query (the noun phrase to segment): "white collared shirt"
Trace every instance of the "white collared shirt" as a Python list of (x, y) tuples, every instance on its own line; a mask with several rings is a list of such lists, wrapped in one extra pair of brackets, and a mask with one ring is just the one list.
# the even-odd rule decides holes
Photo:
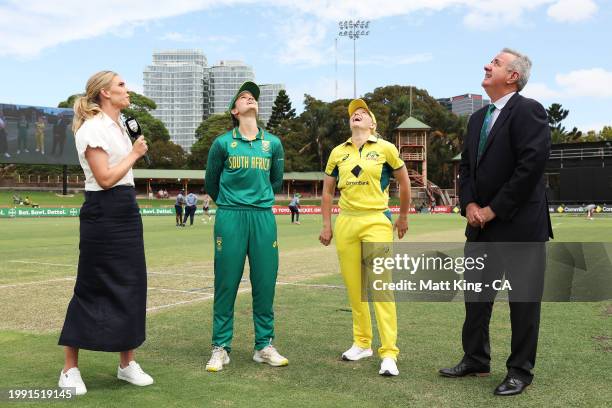
[(495, 122), (499, 116), (501, 112), (501, 111), (505, 106), (509, 100), (516, 92), (512, 92), (508, 94), (507, 94), (499, 99), (492, 103), (495, 105), (496, 109), (492, 112), (490, 121), (489, 126), (487, 130), (489, 132), (493, 127)]
[[(76, 147), (80, 164), (85, 174), (85, 191), (99, 191), (104, 189), (97, 182), (92, 172), (88, 162), (85, 156), (85, 152), (88, 146), (94, 148), (101, 148), (107, 153), (109, 157), (108, 161), (109, 167), (115, 166), (123, 160), (132, 150), (132, 143), (124, 128), (118, 125), (108, 116), (103, 112), (85, 121), (75, 134)], [(135, 185), (131, 167), (127, 174), (112, 187), (119, 185)]]

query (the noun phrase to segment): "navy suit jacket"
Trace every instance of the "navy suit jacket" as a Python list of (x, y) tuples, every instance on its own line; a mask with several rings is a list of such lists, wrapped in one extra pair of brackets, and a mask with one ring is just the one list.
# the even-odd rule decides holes
[(465, 233), (468, 241), (486, 240), (496, 242), (544, 242), (553, 236), (545, 190), (544, 169), (550, 153), (551, 137), (546, 111), (540, 103), (515, 93), (501, 111), (490, 132), (481, 158), (477, 161), (477, 156), (480, 133), (487, 108), (483, 108), (474, 113), (470, 118), (461, 158), (459, 175), (461, 212), (464, 216), (468, 204), (473, 202), (483, 207), (490, 206), (497, 216), (483, 228), (467, 225)]

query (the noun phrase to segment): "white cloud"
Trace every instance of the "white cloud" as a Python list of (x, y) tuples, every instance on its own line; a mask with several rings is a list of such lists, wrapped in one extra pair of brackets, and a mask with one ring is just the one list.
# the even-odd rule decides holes
[(601, 68), (591, 68), (572, 71), (568, 73), (563, 73), (555, 75), (556, 90), (543, 83), (528, 83), (522, 93), (526, 96), (539, 100), (563, 99), (584, 97), (595, 98), (612, 98), (612, 71), (607, 71)]
[(548, 3), (552, 0), (513, 0), (511, 4), (504, 0), (492, 0), (488, 1), (479, 1), (471, 2), (467, 5), (468, 11), (463, 20), (464, 24), (469, 27), (474, 29), (489, 30), (498, 29), (503, 26), (524, 24), (524, 14), (544, 4)]
[[(364, 0), (357, 2), (353, 0), (310, 0), (305, 2), (290, 0), (176, 0), (169, 2), (142, 0), (106, 0), (103, 7), (80, 0), (9, 0), (0, 4), (0, 56), (35, 57), (45, 49), (76, 40), (91, 38), (110, 33), (115, 35), (130, 36), (135, 28), (142, 24), (166, 18), (204, 10), (219, 9), (230, 6), (255, 5), (264, 8), (276, 7), (290, 12), (306, 25), (286, 32), (284, 49), (280, 52), (280, 60), (285, 63), (300, 63), (319, 64), (327, 55), (321, 49), (322, 40), (331, 23), (346, 18), (375, 20), (395, 16), (405, 16), (419, 12), (432, 13), (447, 9), (453, 9), (465, 13), (464, 22), (470, 28), (496, 28), (510, 24), (521, 24), (525, 14), (539, 7), (552, 4), (548, 11), (552, 18), (561, 21), (574, 21), (591, 16), (595, 7), (593, 0), (513, 0), (510, 5), (506, 0), (431, 0), (426, 2), (421, 0)], [(168, 39), (173, 38), (177, 41), (189, 40), (190, 36), (177, 33), (168, 33)], [(579, 10), (568, 12), (575, 4), (580, 5)]]
[(311, 66), (318, 66), (333, 60), (333, 47), (329, 47), (325, 50), (321, 46), (326, 35), (327, 29), (326, 25), (319, 21), (296, 18), (285, 22), (278, 28), (280, 37), (284, 39), (284, 48), (279, 52), (278, 57), (280, 62), (286, 64), (297, 64)]
[(12, 55), (28, 58), (34, 57), (47, 48), (71, 41), (96, 37), (108, 33), (126, 35), (131, 35), (134, 26), (147, 22), (200, 10), (204, 10), (216, 5), (231, 5), (239, 2), (246, 3), (252, 0), (175, 0), (171, 2), (155, 2), (154, 8), (149, 0), (105, 0), (103, 9), (93, 4), (79, 0), (66, 0), (50, 2), (46, 0), (10, 0), (0, 5), (0, 55)]
[(181, 42), (188, 43), (197, 42), (201, 41), (201, 39), (198, 35), (185, 34), (177, 32), (169, 32), (160, 37), (161, 40), (165, 40), (177, 42)]
[(547, 13), (553, 20), (560, 22), (576, 22), (588, 19), (596, 13), (598, 9), (597, 5), (591, 0), (559, 0), (548, 8)]
[(592, 68), (573, 71), (566, 74), (558, 74), (555, 78), (557, 83), (564, 89), (563, 93), (572, 97), (589, 97), (612, 98), (612, 71), (607, 71), (601, 68)]
[(554, 90), (550, 88), (545, 84), (541, 83), (528, 83), (525, 87), (522, 92), (523, 95), (537, 100), (547, 100), (557, 98), (561, 96), (561, 92)]

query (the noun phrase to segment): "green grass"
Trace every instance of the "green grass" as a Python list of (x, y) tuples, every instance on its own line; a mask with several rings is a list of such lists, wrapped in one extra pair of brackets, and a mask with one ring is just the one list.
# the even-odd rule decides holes
[[(291, 360), (287, 368), (270, 368), (251, 361), (253, 332), (250, 293), (238, 295), (232, 361), (221, 373), (211, 374), (203, 369), (210, 352), (212, 301), (198, 299), (212, 293), (212, 226), (198, 219), (195, 227), (175, 228), (172, 217), (144, 217), (149, 286), (149, 307), (158, 307), (183, 301), (192, 302), (148, 312), (147, 340), (138, 352), (138, 360), (157, 382), (152, 386), (140, 389), (116, 380), (116, 354), (82, 351), (80, 365), (89, 393), (71, 404), (81, 407), (140, 406), (179, 407), (194, 406), (231, 407), (258, 406), (280, 407), (493, 406), (607, 406), (612, 397), (609, 381), (612, 346), (612, 303), (544, 303), (535, 381), (524, 395), (508, 399), (493, 397), (492, 390), (505, 376), (505, 360), (509, 352), (510, 329), (508, 304), (497, 302), (491, 325), (493, 375), (487, 378), (443, 379), (436, 374), (438, 368), (456, 363), (461, 357), (460, 337), (464, 306), (460, 303), (398, 303), (400, 377), (386, 379), (377, 375), (378, 362), (375, 358), (355, 363), (340, 362), (338, 355), (351, 345), (351, 317), (344, 289), (289, 285), (285, 283), (342, 285), (334, 247), (322, 247), (318, 242), (320, 217), (301, 216), (302, 226), (291, 225), (288, 217), (278, 217), (281, 260), (275, 305), (277, 338), (274, 344)], [(56, 343), (74, 283), (78, 253), (78, 219), (70, 218), (0, 219), (0, 347), (2, 354), (0, 388), (55, 388), (64, 355)], [(455, 215), (412, 215), (408, 241), (462, 241), (463, 219)], [(577, 217), (558, 216), (552, 219), (558, 241), (609, 241), (612, 219), (600, 217), (591, 222)], [(1, 287), (39, 281), (51, 282), (21, 286)], [(191, 293), (164, 291), (160, 289), (195, 291)], [(44, 402), (39, 406), (62, 405)]]
[[(23, 200), (27, 195), (32, 202), (37, 204), (41, 207), (80, 207), (83, 202), (83, 193), (75, 193), (64, 196), (58, 191), (47, 191), (43, 192), (39, 191), (20, 191), (2, 190), (0, 193), (0, 207), (13, 207), (13, 194), (20, 196)], [(176, 198), (170, 199), (139, 199), (139, 203), (141, 207), (173, 207)]]
[[(13, 207), (13, 194), (19, 195), (24, 200), (26, 196), (30, 197), (31, 201), (37, 204), (41, 207), (73, 207), (80, 206), (83, 202), (83, 193), (70, 194), (63, 197), (59, 191), (52, 192), (30, 191), (22, 191), (0, 190), (0, 208), (5, 207)], [(175, 196), (168, 199), (151, 199), (139, 198), (139, 203), (141, 207), (173, 207), (175, 200)], [(313, 199), (309, 198), (300, 200), (302, 205), (320, 205), (320, 199)], [(287, 206), (291, 200), (284, 197), (276, 201), (277, 205)], [(398, 199), (392, 198), (389, 205), (399, 205)], [(211, 202), (211, 208), (216, 206)], [(202, 206), (200, 201), (198, 207)]]

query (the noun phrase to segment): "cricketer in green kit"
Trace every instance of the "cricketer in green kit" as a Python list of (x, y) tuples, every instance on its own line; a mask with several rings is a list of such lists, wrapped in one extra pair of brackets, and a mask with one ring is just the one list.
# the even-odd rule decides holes
[(275, 366), (286, 366), (289, 360), (280, 355), (271, 343), (274, 337), (274, 317), (273, 304), (278, 265), (277, 227), (271, 208), (274, 202), (274, 192), (281, 191), (284, 165), (284, 152), (279, 138), (257, 127), (259, 88), (254, 82), (244, 82), (230, 103), (229, 108), (235, 128), (215, 139), (209, 151), (205, 177), (206, 189), (217, 205), (214, 230), (214, 259), (215, 281), (212, 355), (206, 366), (208, 372), (219, 372), (229, 361), (233, 333), (234, 305), (247, 255), (249, 260), (253, 302), (253, 317), (255, 329), (255, 346), (254, 361)]

